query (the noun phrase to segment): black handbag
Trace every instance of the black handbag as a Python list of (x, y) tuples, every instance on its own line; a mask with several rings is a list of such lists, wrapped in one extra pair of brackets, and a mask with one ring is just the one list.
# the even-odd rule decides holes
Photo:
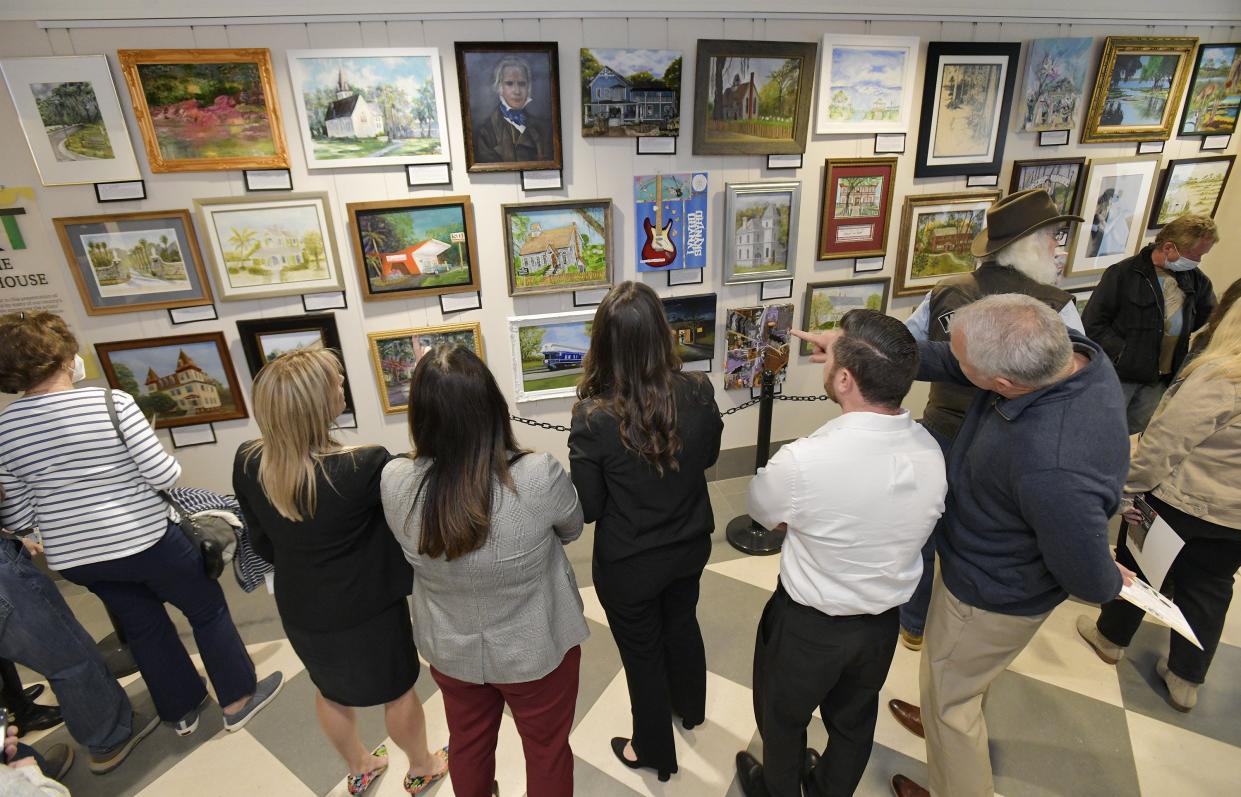
[[(207, 514), (192, 515), (164, 489), (157, 492), (179, 517), (177, 524), (191, 543), (202, 555), (205, 575), (213, 579), (218, 579), (225, 567), (234, 557), (237, 547), (237, 535), (232, 526), (224, 519)], [(111, 389), (105, 388), (105, 400), (109, 417), (116, 432), (122, 443), (126, 443), (119, 419)]]

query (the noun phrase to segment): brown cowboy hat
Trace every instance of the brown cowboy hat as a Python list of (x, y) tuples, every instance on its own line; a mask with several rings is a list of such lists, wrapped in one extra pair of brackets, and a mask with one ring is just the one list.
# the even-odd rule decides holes
[(971, 245), (971, 254), (977, 257), (986, 257), (1021, 238), (1043, 227), (1066, 221), (1082, 222), (1083, 218), (1076, 215), (1059, 213), (1047, 190), (1036, 188), (1014, 193), (997, 201), (986, 212), (986, 227), (976, 236)]

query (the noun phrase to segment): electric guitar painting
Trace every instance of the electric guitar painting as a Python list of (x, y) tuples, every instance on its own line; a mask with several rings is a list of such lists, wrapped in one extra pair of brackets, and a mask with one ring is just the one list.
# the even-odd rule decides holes
[(656, 178), (655, 201), (655, 219), (653, 225), (650, 216), (643, 218), (643, 229), (646, 239), (641, 249), (641, 262), (651, 268), (665, 268), (674, 262), (677, 256), (677, 248), (670, 231), (674, 223), (674, 218), (663, 223), (663, 177), (659, 174)]
[(708, 176), (706, 172), (689, 172), (639, 176), (634, 177), (635, 220), (642, 219), (632, 227), (636, 268), (640, 272), (702, 269), (706, 267)]

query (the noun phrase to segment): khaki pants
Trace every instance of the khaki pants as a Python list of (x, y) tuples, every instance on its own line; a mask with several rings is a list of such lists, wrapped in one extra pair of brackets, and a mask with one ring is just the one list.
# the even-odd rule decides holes
[(929, 790), (934, 797), (993, 797), (994, 791), (983, 703), (990, 685), (1022, 651), (1049, 614), (1015, 616), (986, 611), (964, 603), (950, 593), (937, 570), (925, 633), (926, 644), (920, 662), (921, 701), (930, 776)]

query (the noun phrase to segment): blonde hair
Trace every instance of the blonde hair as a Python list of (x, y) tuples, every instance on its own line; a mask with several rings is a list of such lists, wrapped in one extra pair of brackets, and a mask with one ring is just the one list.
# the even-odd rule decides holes
[(262, 453), (258, 469), (258, 481), (268, 500), (282, 517), (298, 522), (313, 516), (316, 505), (316, 480), (319, 458), (344, 450), (330, 434), (335, 417), (333, 402), (342, 368), (333, 351), (315, 346), (296, 349), (280, 356), (263, 367), (255, 379), (253, 390), (254, 415), (262, 436), (246, 450), (247, 461)]
[(1163, 226), (1156, 235), (1154, 242), (1156, 246), (1169, 242), (1175, 244), (1182, 253), (1204, 240), (1215, 243), (1220, 240), (1217, 224), (1210, 216), (1196, 214), (1185, 214), (1174, 219)]
[(1234, 382), (1241, 382), (1241, 302), (1235, 302), (1218, 321), (1213, 330), (1209, 341), (1201, 353), (1186, 363), (1179, 376), (1182, 381), (1201, 368), (1212, 368), (1218, 377)]

